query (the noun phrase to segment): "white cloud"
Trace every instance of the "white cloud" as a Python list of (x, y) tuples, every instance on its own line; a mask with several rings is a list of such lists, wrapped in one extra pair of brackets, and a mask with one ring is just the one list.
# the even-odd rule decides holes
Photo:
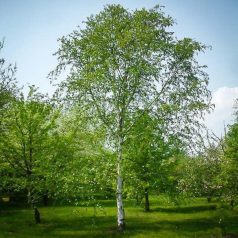
[(235, 99), (238, 98), (238, 87), (228, 88), (230, 87), (222, 87), (212, 93), (213, 98), (212, 99), (212, 103), (215, 104), (215, 108), (213, 112), (210, 114), (206, 116), (205, 122), (208, 128), (218, 135), (219, 136), (220, 136), (225, 133), (224, 132), (224, 125), (231, 124), (233, 123), (234, 115), (233, 116), (234, 111), (234, 107), (233, 109)]

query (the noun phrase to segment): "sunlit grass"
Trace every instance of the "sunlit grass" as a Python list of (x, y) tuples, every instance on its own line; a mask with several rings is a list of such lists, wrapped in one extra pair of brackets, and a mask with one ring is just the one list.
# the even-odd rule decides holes
[(234, 210), (221, 208), (218, 203), (208, 203), (203, 199), (197, 199), (192, 202), (185, 205), (175, 206), (155, 198), (152, 203), (151, 212), (145, 213), (142, 207), (135, 206), (133, 201), (126, 202), (126, 231), (121, 234), (117, 232), (116, 223), (116, 209), (114, 201), (101, 201), (102, 208), (98, 208), (78, 206), (62, 206), (40, 207), (42, 222), (41, 224), (34, 224), (33, 215), (31, 209), (7, 207), (0, 209), (0, 238), (10, 237), (23, 238), (46, 237), (52, 238), (58, 237), (65, 238), (82, 237), (86, 238), (95, 237), (173, 237), (238, 237), (238, 211), (236, 207)]

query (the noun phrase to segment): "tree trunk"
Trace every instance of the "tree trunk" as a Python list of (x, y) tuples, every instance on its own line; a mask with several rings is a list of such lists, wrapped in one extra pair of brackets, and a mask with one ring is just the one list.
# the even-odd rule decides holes
[(34, 207), (34, 211), (35, 223), (37, 224), (41, 223), (40, 213), (38, 209), (36, 208), (38, 207)]
[(122, 139), (123, 138), (119, 137), (118, 159), (117, 164), (117, 217), (118, 227), (119, 231), (123, 231), (125, 227), (125, 218), (123, 202), (122, 193), (123, 195), (123, 186), (122, 169)]
[(36, 224), (41, 223), (40, 213), (38, 209), (36, 209), (38, 208), (34, 206), (34, 202), (32, 196), (32, 190), (31, 186), (28, 187), (27, 200), (29, 205), (34, 211), (34, 216), (35, 222)]
[(212, 199), (212, 197), (210, 196), (207, 197), (207, 202), (210, 203)]
[(48, 191), (46, 191), (43, 196), (43, 202), (44, 206), (47, 206), (48, 204), (49, 199), (48, 195)]
[(145, 212), (149, 212), (150, 211), (149, 196), (148, 188), (145, 188)]

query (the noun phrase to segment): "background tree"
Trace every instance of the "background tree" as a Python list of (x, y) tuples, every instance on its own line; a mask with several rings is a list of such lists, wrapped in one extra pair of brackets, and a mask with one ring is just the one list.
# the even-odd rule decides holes
[(7, 115), (2, 123), (2, 129), (3, 127), (0, 143), (0, 149), (1, 153), (0, 160), (11, 169), (12, 173), (14, 176), (15, 186), (19, 187), (23, 190), (27, 190), (27, 200), (29, 205), (34, 206), (39, 199), (46, 190), (45, 185), (45, 174), (49, 171), (44, 168), (47, 160), (52, 153), (51, 133), (55, 129), (58, 112), (55, 112), (53, 107), (45, 96), (37, 92), (36, 88), (30, 86), (28, 97), (25, 99), (23, 95), (17, 100), (12, 101), (7, 111)]
[(178, 191), (189, 197), (206, 197), (209, 203), (213, 197), (220, 198), (224, 189), (224, 176), (223, 172), (224, 154), (224, 144), (223, 139), (219, 139), (214, 135), (209, 135), (208, 133), (205, 142), (200, 149), (200, 153), (194, 156), (186, 156), (181, 158), (178, 169), (178, 177), (177, 179), (178, 183), (177, 187)]
[(157, 119), (147, 114), (149, 113), (144, 113), (140, 120), (136, 122), (131, 130), (130, 136), (125, 143), (125, 150), (127, 151), (125, 167), (126, 175), (127, 178), (126, 185), (132, 188), (132, 193), (136, 194), (137, 199), (142, 196), (144, 196), (145, 206), (145, 211), (150, 211), (149, 193), (155, 191), (158, 193), (163, 190), (165, 181), (171, 174), (165, 172), (169, 172), (168, 165), (182, 150), (182, 144), (175, 138), (171, 136), (168, 138), (164, 138), (163, 125), (158, 123)]
[(56, 199), (65, 200), (76, 204), (82, 200), (87, 201), (87, 204), (96, 204), (98, 198), (106, 198), (106, 197), (112, 189), (111, 177), (115, 176), (114, 167), (112, 169), (113, 160), (113, 156), (109, 149), (105, 149), (105, 132), (103, 128), (99, 126), (92, 125), (83, 112), (76, 108), (72, 108), (62, 113), (58, 121), (58, 126), (57, 130), (54, 134), (55, 139), (54, 150), (55, 152), (49, 161), (49, 168), (51, 168), (51, 173), (47, 174), (51, 177), (47, 180), (53, 183), (48, 186), (54, 188), (53, 194)]
[(164, 133), (183, 135), (191, 145), (191, 135), (198, 134), (198, 128), (201, 124), (200, 117), (211, 108), (210, 102), (211, 96), (207, 89), (208, 75), (203, 71), (203, 67), (198, 64), (195, 57), (197, 53), (206, 49), (204, 45), (189, 38), (177, 40), (169, 29), (174, 23), (172, 18), (164, 14), (159, 6), (149, 10), (143, 9), (129, 12), (120, 5), (108, 5), (98, 15), (88, 17), (84, 29), (78, 29), (68, 36), (60, 39), (60, 47), (56, 54), (59, 61), (58, 67), (50, 75), (57, 78), (64, 69), (69, 67), (67, 79), (60, 85), (66, 92), (69, 100), (75, 101), (90, 114), (98, 119), (107, 128), (108, 142), (117, 155), (117, 198), (118, 224), (119, 230), (123, 230), (125, 225), (124, 209), (122, 200), (123, 190), (123, 169), (124, 145), (136, 120), (140, 120), (141, 115), (135, 114), (139, 109), (143, 111), (151, 110), (161, 119), (167, 121), (167, 129)]
[[(232, 206), (233, 206), (236, 200), (237, 200), (238, 192), (238, 116), (237, 111), (235, 112), (236, 118), (234, 124), (230, 125), (227, 133), (225, 137), (225, 157), (226, 159), (224, 167), (225, 174), (226, 180), (225, 194), (227, 199), (229, 200)], [(236, 101), (235, 108), (237, 108), (237, 99)]]
[[(15, 99), (18, 93), (18, 89), (16, 80), (15, 76), (16, 70), (16, 66), (12, 65), (13, 64), (6, 65), (6, 62), (4, 58), (0, 58), (0, 132), (3, 118), (5, 115), (5, 111), (11, 100)], [(0, 41), (0, 54), (4, 45), (4, 41)]]
[[(15, 79), (16, 66), (11, 64), (7, 65), (6, 66), (6, 62), (4, 58), (0, 58), (0, 83), (1, 103), (1, 107), (8, 101), (9, 97), (11, 97), (15, 95), (17, 91), (16, 78)], [(0, 53), (4, 45), (4, 41), (0, 41)]]
[[(6, 113), (12, 101), (17, 99), (18, 94), (19, 90), (18, 89), (16, 80), (15, 76), (16, 70), (16, 66), (12, 65), (13, 64), (6, 65), (6, 63), (5, 59), (0, 57), (0, 132), (1, 136), (0, 140), (3, 139), (3, 135), (4, 129), (3, 124), (4, 120), (6, 120), (8, 114)], [(12, 177), (13, 173), (12, 169), (7, 166), (9, 165), (0, 160), (0, 178), (1, 176), (0, 185), (0, 193), (3, 194), (8, 194), (15, 183)], [(4, 41), (0, 41), (0, 54), (4, 46)]]

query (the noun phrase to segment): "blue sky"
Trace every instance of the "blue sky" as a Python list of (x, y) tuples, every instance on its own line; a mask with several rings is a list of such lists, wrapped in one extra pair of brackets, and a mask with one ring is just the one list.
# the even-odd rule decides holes
[(158, 1), (152, 0), (115, 1), (97, 0), (39, 0), (0, 0), (0, 39), (5, 37), (5, 46), (2, 53), (3, 57), (9, 62), (16, 62), (18, 67), (17, 77), (20, 85), (33, 84), (40, 87), (41, 91), (51, 93), (52, 89), (46, 76), (56, 65), (56, 58), (52, 55), (58, 48), (57, 38), (70, 33), (90, 15), (95, 14), (102, 10), (104, 5), (112, 3), (118, 3), (129, 9), (142, 8), (140, 7), (150, 8), (158, 4), (165, 6), (165, 12), (175, 18), (177, 22), (173, 29), (178, 38), (187, 36), (212, 46), (212, 50), (207, 52), (199, 57), (200, 62), (208, 65), (207, 71), (210, 76), (210, 83), (209, 87), (212, 91), (214, 96), (213, 102), (217, 105), (213, 114), (207, 117), (207, 125), (218, 134), (222, 132), (223, 123), (230, 123), (232, 119), (232, 111), (233, 99), (238, 96), (238, 1), (234, 0), (163, 0)]

